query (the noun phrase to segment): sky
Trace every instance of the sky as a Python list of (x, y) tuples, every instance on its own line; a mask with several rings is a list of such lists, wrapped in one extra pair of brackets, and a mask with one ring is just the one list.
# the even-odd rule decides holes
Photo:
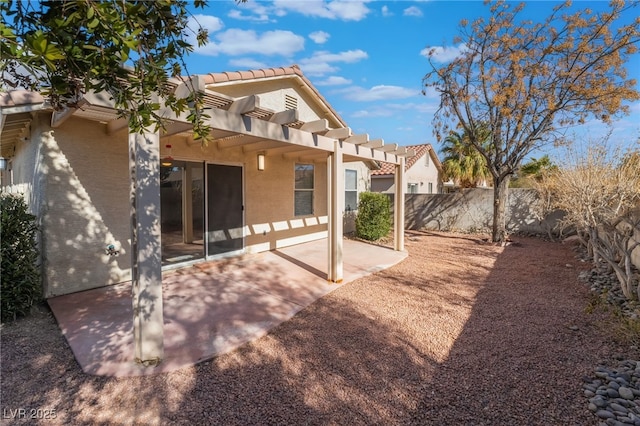
[[(435, 139), (431, 123), (439, 102), (438, 97), (422, 95), (422, 79), (430, 69), (425, 53), (425, 47), (439, 46), (439, 58), (443, 63), (456, 56), (460, 46), (454, 43), (461, 19), (471, 20), (489, 13), (482, 1), (450, 1), (284, 0), (259, 1), (253, 0), (238, 4), (232, 0), (210, 0), (207, 10), (191, 10), (197, 22), (209, 30), (209, 43), (187, 57), (188, 72), (192, 74), (289, 66), (296, 64), (355, 133), (367, 133), (371, 139), (383, 138), (387, 144), (412, 145), (430, 143), (438, 150), (442, 147)], [(614, 123), (612, 138), (616, 143), (636, 147), (640, 138), (640, 102), (631, 105), (631, 115)], [(545, 1), (528, 1), (522, 17), (542, 22), (559, 2)], [(581, 140), (603, 137), (609, 130), (598, 121), (591, 121), (582, 126), (568, 129), (568, 133)], [(589, 8), (596, 11), (608, 9), (608, 1), (574, 1), (573, 8)], [(627, 65), (629, 77), (637, 79), (640, 91), (640, 54), (636, 54)], [(628, 21), (636, 18), (639, 12), (638, 8), (623, 18)], [(540, 156), (550, 150), (532, 153)]]

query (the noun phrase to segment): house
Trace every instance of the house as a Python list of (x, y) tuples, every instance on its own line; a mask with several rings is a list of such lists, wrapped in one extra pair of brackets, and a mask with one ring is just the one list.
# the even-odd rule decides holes
[[(405, 174), (404, 178), (405, 182), (404, 192), (410, 194), (416, 193), (421, 194), (443, 193), (442, 170), (442, 165), (438, 158), (436, 153), (431, 144), (423, 144), (405, 147), (416, 154), (406, 160), (405, 167)], [(375, 192), (390, 193), (395, 193), (395, 181), (396, 167), (392, 164), (386, 163), (382, 163), (380, 169), (371, 171), (371, 191)]]
[[(187, 80), (177, 78), (170, 81), (176, 96), (187, 96), (190, 86), (203, 93), (213, 142), (206, 145), (194, 140), (190, 123), (168, 109), (161, 112), (167, 120), (164, 130), (130, 134), (127, 120), (119, 117), (111, 98), (103, 93), (86, 93), (77, 107), (55, 112), (41, 95), (21, 90), (0, 93), (0, 156), (9, 162), (0, 173), (2, 191), (23, 193), (40, 226), (44, 294), (46, 298), (132, 280), (135, 342), (142, 348), (135, 358), (145, 361), (162, 358), (162, 270), (226, 256), (271, 250), (317, 239), (328, 239), (328, 281), (342, 281), (342, 237), (345, 200), (350, 209), (367, 169), (385, 161), (398, 167), (397, 179), (403, 179), (405, 157), (411, 157), (413, 151), (353, 132), (296, 65), (288, 67), (196, 75)], [(403, 250), (404, 220), (395, 220), (395, 250)], [(401, 202), (394, 212), (395, 219), (405, 217)]]

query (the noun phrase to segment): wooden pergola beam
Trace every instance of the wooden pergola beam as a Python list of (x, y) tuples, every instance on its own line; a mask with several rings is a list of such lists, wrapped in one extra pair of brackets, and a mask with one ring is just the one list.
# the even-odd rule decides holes
[(382, 139), (374, 139), (362, 144), (363, 147), (372, 148), (372, 149), (379, 148), (383, 146), (384, 146), (384, 140)]
[(369, 142), (369, 135), (367, 134), (356, 134), (358, 135), (353, 135), (345, 139), (344, 142), (351, 143), (355, 145), (367, 144), (365, 143)]
[(300, 128), (300, 130), (309, 132), (314, 134), (325, 133), (329, 130), (328, 123), (328, 119), (323, 119), (304, 123)]
[(326, 134), (325, 132), (325, 137), (335, 139), (342, 140), (346, 139), (352, 135), (352, 130), (348, 127), (343, 127), (345, 128), (332, 129), (328, 130)]
[(239, 114), (246, 114), (254, 111), (260, 108), (260, 99), (258, 95), (249, 95), (249, 96), (235, 100), (230, 106), (228, 110), (230, 113)]
[(299, 112), (296, 108), (291, 110), (287, 110), (274, 113), (269, 119), (269, 121), (277, 124), (284, 125), (294, 123), (299, 121)]
[(392, 144), (388, 144), (376, 149), (378, 151), (385, 152), (389, 152), (396, 151), (398, 148), (398, 144), (394, 143)]

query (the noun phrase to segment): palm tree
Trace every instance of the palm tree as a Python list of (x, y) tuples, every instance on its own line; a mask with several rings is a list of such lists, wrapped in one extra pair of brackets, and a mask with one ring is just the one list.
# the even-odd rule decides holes
[[(475, 187), (490, 177), (490, 173), (487, 167), (485, 159), (470, 142), (466, 131), (461, 134), (453, 131), (445, 138), (441, 153), (444, 154), (443, 164), (444, 180), (452, 179), (457, 185), (463, 188), (468, 188)], [(488, 143), (488, 132), (485, 143)]]
[(547, 154), (539, 158), (532, 157), (527, 163), (521, 165), (516, 176), (512, 177), (508, 187), (512, 188), (535, 188), (547, 178), (558, 170), (558, 166), (553, 163)]

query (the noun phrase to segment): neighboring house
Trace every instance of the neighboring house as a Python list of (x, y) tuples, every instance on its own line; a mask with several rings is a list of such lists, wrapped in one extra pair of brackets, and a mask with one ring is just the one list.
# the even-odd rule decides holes
[[(349, 127), (296, 66), (240, 72), (195, 75), (190, 82), (203, 93), (214, 141), (205, 146), (193, 139), (191, 126), (180, 117), (172, 115), (164, 133), (130, 134), (126, 119), (119, 118), (108, 95), (87, 93), (78, 108), (54, 112), (41, 95), (25, 91), (0, 92), (0, 156), (9, 160), (9, 167), (0, 172), (2, 191), (25, 193), (25, 197), (40, 226), (45, 298), (131, 280), (134, 259), (141, 275), (150, 270), (171, 268), (223, 256), (264, 251), (329, 237), (328, 280), (341, 281), (343, 212), (355, 209), (360, 191), (366, 190), (369, 170), (382, 162), (398, 164), (412, 152), (383, 144), (380, 140), (369, 141), (367, 135), (353, 135)], [(396, 250), (403, 250), (403, 221), (396, 220)], [(176, 94), (185, 92), (185, 82), (172, 79)], [(143, 284), (158, 287), (153, 279)], [(395, 217), (404, 217), (399, 209)]]
[[(442, 166), (433, 147), (429, 144), (420, 144), (422, 145), (409, 146), (405, 148), (413, 151), (415, 155), (411, 157), (407, 158), (405, 165), (404, 186), (404, 192), (408, 194), (415, 193), (422, 194), (443, 193), (442, 170)], [(382, 163), (380, 169), (371, 171), (371, 191), (375, 192), (390, 193), (395, 193), (395, 181), (396, 165), (388, 163)]]

